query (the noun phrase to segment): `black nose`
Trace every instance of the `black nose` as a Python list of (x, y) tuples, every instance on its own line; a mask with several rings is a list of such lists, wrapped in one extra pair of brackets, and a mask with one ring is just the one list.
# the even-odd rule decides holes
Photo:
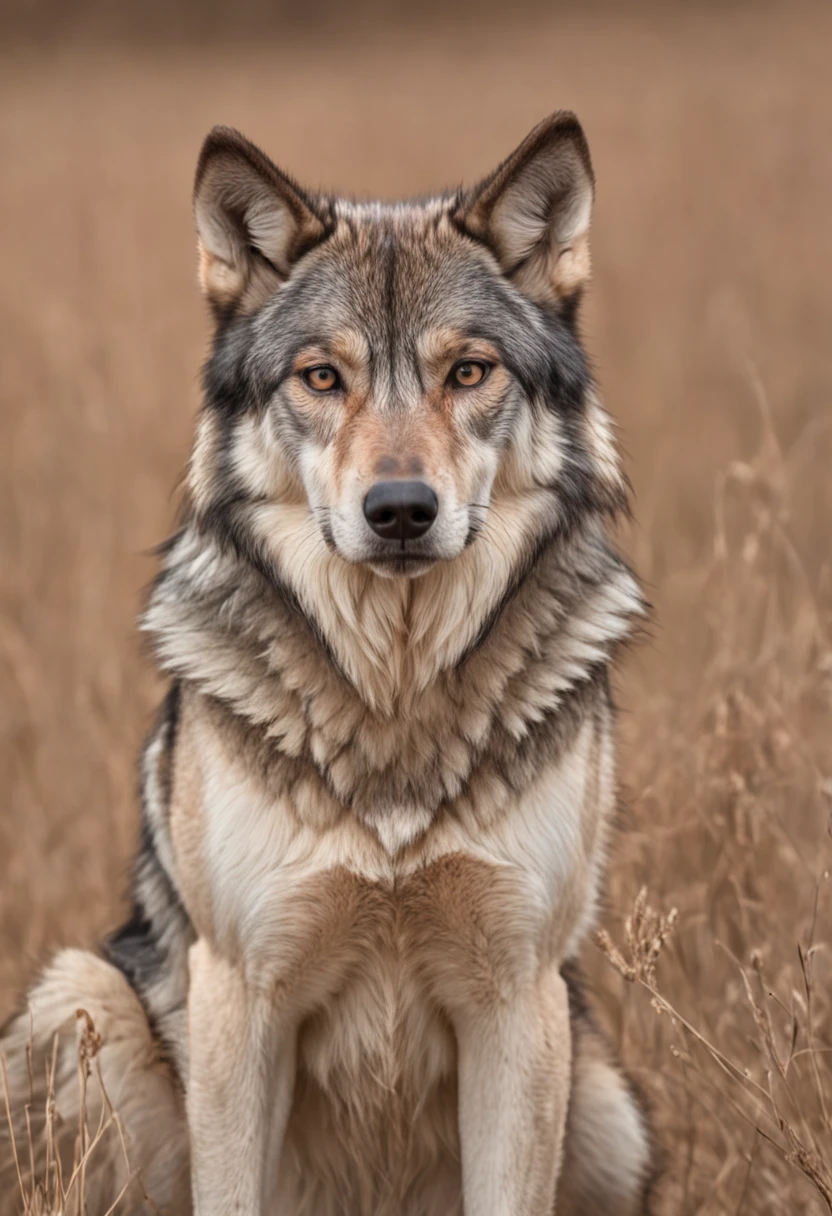
[(376, 483), (366, 495), (363, 506), (364, 515), (374, 532), (384, 539), (405, 540), (415, 539), (425, 534), (431, 527), (438, 513), (438, 499), (432, 488), (423, 481), (390, 480)]

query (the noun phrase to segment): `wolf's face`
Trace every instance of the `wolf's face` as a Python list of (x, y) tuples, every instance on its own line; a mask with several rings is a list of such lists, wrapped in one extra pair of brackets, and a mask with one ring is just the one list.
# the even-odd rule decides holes
[(485, 537), (500, 545), (500, 526), (488, 513), (524, 502), (532, 533), (566, 527), (577, 512), (616, 503), (622, 489), (599, 406), (588, 400), (588, 373), (574, 329), (575, 306), (588, 274), (587, 238), (593, 182), (585, 140), (575, 118), (558, 114), (535, 130), (514, 154), (481, 186), (424, 203), (395, 205), (355, 204), (305, 195), (239, 134), (220, 128), (208, 137), (198, 166), (195, 199), (203, 285), (217, 317), (217, 336), (206, 374), (206, 404), (190, 476), (196, 514), (255, 560), (286, 567), (320, 544), (346, 563), (365, 566), (378, 575), (415, 577), (439, 562), (451, 562)]

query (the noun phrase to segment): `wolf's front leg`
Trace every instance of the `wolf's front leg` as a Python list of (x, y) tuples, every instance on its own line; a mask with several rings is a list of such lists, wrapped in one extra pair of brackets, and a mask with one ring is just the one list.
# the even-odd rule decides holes
[(188, 1010), (189, 1053), (187, 1106), (192, 1162), (192, 1181), (195, 1216), (264, 1216), (266, 1183), (283, 1138), (292, 1099), (295, 1077), (295, 1031), (280, 1024), (270, 994), (252, 990), (241, 970), (216, 955), (203, 939), (191, 947)]
[(556, 1182), (559, 1171), (570, 1084), (570, 1026), (566, 985), (555, 968), (540, 975), (533, 989), (520, 991), (515, 997), (466, 1011), (457, 1022), (459, 1053), (459, 1110), (465, 1216), (551, 1216), (554, 1209)]

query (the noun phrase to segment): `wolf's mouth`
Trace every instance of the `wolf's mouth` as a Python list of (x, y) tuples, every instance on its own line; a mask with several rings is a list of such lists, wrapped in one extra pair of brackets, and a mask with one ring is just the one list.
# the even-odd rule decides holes
[(440, 560), (437, 555), (428, 553), (416, 553), (400, 552), (396, 554), (381, 556), (374, 555), (366, 559), (366, 564), (381, 565), (405, 566), (418, 563), (433, 562)]
[(351, 564), (403, 571), (408, 571), (419, 566), (428, 566), (445, 559), (442, 554), (430, 551), (391, 546), (388, 552), (371, 551), (356, 556), (345, 554), (339, 546), (330, 528), (327, 524), (322, 530), (324, 541), (331, 552)]
[(413, 578), (425, 573), (442, 558), (438, 555), (427, 553), (412, 554), (399, 552), (395, 554), (367, 557), (361, 564), (367, 566), (382, 577), (390, 577), (398, 575), (403, 575)]

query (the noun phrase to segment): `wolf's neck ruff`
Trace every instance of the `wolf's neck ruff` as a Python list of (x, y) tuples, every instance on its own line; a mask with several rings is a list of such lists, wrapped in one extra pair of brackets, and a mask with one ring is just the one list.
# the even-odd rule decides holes
[(628, 636), (643, 605), (637, 585), (595, 524), (544, 546), (532, 568), (494, 580), (494, 557), (483, 538), (465, 553), (466, 573), (439, 568), (418, 581), (387, 580), (355, 570), (321, 549), (322, 570), (285, 596), (262, 573), (193, 527), (186, 528), (170, 550), (145, 618), (163, 668), (213, 698), (258, 741), (267, 762), (313, 773), (335, 816), (349, 809), (367, 824), (378, 825), (390, 808), (410, 807), (423, 830), (442, 808), (466, 806), (479, 818), (499, 812), (498, 802), (523, 786), (568, 743), (606, 675), (616, 647)]

